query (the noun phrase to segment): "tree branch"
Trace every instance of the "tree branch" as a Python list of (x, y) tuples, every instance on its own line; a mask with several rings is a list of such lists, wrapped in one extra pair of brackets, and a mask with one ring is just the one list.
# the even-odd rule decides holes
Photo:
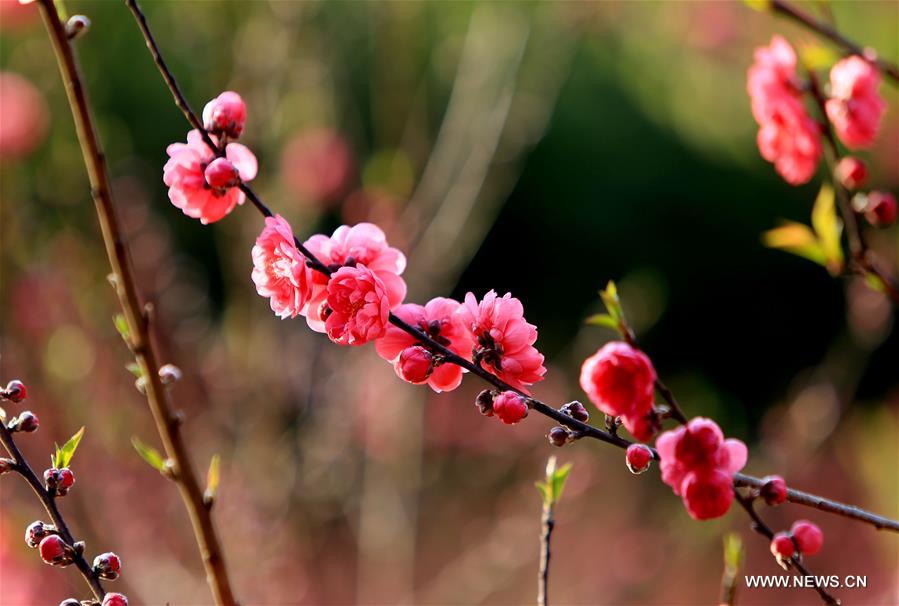
[[(55, 497), (48, 492), (15, 443), (14, 438), (4, 422), (0, 419), (0, 441), (15, 463), (14, 471), (20, 475), (30, 486), (52, 520), (60, 537), (70, 546), (74, 546), (76, 542), (64, 518), (58, 508)], [(101, 583), (82, 553), (76, 550), (73, 558), (73, 562), (90, 588), (95, 598), (101, 602), (106, 593)]]
[(92, 190), (92, 194), (113, 276), (113, 281), (129, 330), (127, 341), (144, 378), (146, 397), (167, 456), (173, 462), (172, 477), (178, 486), (190, 519), (216, 603), (222, 606), (236, 606), (215, 527), (209, 510), (203, 502), (203, 494), (180, 431), (181, 424), (169, 401), (167, 391), (160, 379), (158, 356), (149, 331), (150, 317), (141, 302), (123, 231), (119, 223), (112, 197), (107, 167), (73, 49), (67, 36), (53, 0), (40, 0), (41, 13), (52, 42), (61, 74), (65, 84)]
[[(389, 322), (399, 328), (433, 351), (442, 354), (446, 363), (456, 364), (499, 390), (516, 392), (528, 399), (530, 408), (577, 432), (579, 438), (585, 437), (598, 440), (625, 449), (634, 442), (578, 420), (512, 386), (474, 363), (460, 356), (391, 312)], [(799, 491), (790, 490), (787, 499), (801, 505), (811, 506), (834, 514), (868, 523), (879, 529), (886, 529), (899, 532), (899, 521), (883, 517), (853, 506), (846, 505), (826, 498)], [(157, 67), (176, 99), (184, 99), (183, 95), (162, 57), (153, 37), (149, 36), (146, 21), (136, 0), (124, 0), (140, 25)], [(312, 269), (330, 276), (330, 272), (325, 264), (318, 259), (295, 236), (295, 243)], [(248, 184), (241, 184), (240, 188), (248, 197), (260, 213), (267, 217), (273, 214)], [(199, 122), (186, 102), (178, 105), (192, 126)], [(735, 480), (761, 485), (762, 479), (737, 473)], [(672, 411), (680, 409), (670, 390), (659, 388), (665, 398), (666, 390), (671, 399)], [(652, 448), (654, 459), (659, 460), (658, 453)], [(682, 422), (686, 422), (686, 416), (681, 412)], [(210, 147), (219, 153), (218, 149), (214, 144)]]
[(847, 38), (826, 21), (817, 19), (807, 13), (784, 0), (771, 0), (770, 6), (772, 11), (777, 14), (783, 15), (811, 30), (852, 54), (858, 55), (875, 65), (880, 71), (890, 77), (895, 83), (899, 83), (899, 67), (879, 57), (875, 50), (869, 48), (865, 48)]
[[(766, 525), (754, 508), (752, 499), (743, 496), (734, 488), (735, 498), (751, 518), (753, 522), (752, 529), (769, 540), (773, 539), (774, 533), (769, 526)], [(791, 564), (806, 577), (812, 577), (815, 579), (815, 589), (823, 601), (830, 606), (839, 606), (841, 602), (825, 591), (820, 585), (817, 577), (813, 577), (809, 571), (803, 564), (799, 556), (795, 555), (791, 557)]]

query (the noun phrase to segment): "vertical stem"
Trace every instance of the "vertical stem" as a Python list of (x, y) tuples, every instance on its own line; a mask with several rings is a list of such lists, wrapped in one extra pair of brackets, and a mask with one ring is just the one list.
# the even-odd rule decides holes
[(540, 543), (541, 541), (541, 549), (538, 582), (538, 606), (548, 606), (548, 587), (549, 569), (551, 554), (551, 537), (554, 527), (553, 504), (545, 499), (543, 506), (541, 522), (542, 521)]
[(158, 375), (158, 356), (150, 335), (150, 313), (141, 302), (124, 235), (118, 220), (112, 198), (108, 171), (74, 53), (53, 0), (40, 0), (41, 13), (51, 39), (72, 111), (90, 183), (103, 238), (112, 271), (113, 283), (129, 328), (129, 345), (144, 378), (148, 403), (167, 456), (173, 462), (172, 477), (178, 486), (189, 516), (216, 604), (223, 606), (236, 606), (217, 534), (209, 510), (203, 501), (203, 494), (180, 431), (181, 421), (170, 404), (167, 392)]

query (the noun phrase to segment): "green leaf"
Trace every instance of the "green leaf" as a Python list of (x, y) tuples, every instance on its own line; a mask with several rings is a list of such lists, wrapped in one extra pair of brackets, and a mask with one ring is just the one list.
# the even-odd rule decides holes
[(549, 489), (546, 483), (537, 481), (539, 482), (535, 482), (535, 487), (537, 488), (541, 495), (542, 500), (545, 504), (549, 499)]
[(843, 254), (841, 239), (843, 225), (836, 208), (834, 189), (825, 183), (820, 190), (813, 207), (811, 221), (825, 258), (827, 268), (834, 276), (842, 272), (843, 264)]
[(61, 448), (55, 444), (55, 456), (53, 460), (54, 467), (58, 469), (68, 467), (79, 444), (86, 428), (82, 427), (79, 431), (70, 438)]
[(812, 261), (821, 265), (826, 265), (826, 255), (814, 232), (808, 227), (802, 224), (794, 222), (785, 222), (782, 226), (766, 231), (762, 236), (762, 241), (765, 246), (786, 251)]
[(567, 463), (553, 472), (551, 480), (552, 489), (553, 503), (558, 502), (561, 498), (566, 482), (572, 467), (572, 463)]
[(816, 71), (828, 69), (839, 60), (839, 56), (830, 48), (816, 42), (807, 44), (800, 45), (799, 52), (801, 63), (810, 71)]
[(724, 562), (726, 570), (733, 576), (742, 564), (744, 555), (742, 540), (738, 533), (729, 533), (723, 538), (724, 546)]
[(142, 371), (139, 365), (135, 362), (131, 362), (126, 365), (126, 369), (133, 375), (138, 379), (142, 377)]
[(212, 502), (216, 495), (220, 481), (220, 456), (215, 453), (211, 459), (207, 474), (207, 485), (204, 495), (204, 499), (208, 502)]
[(587, 318), (585, 321), (587, 325), (604, 326), (616, 330), (619, 330), (619, 322), (609, 314), (596, 314)]
[(762, 12), (766, 12), (771, 10), (771, 0), (743, 0), (744, 4), (750, 8), (757, 11)]
[(606, 307), (609, 314), (616, 322), (620, 321), (623, 316), (623, 312), (620, 305), (620, 301), (615, 283), (610, 280), (605, 289), (599, 293), (602, 300)]
[(143, 460), (149, 464), (153, 468), (162, 473), (164, 473), (165, 467), (165, 458), (154, 448), (145, 444), (135, 436), (132, 436), (131, 442), (134, 448)]
[(113, 318), (113, 322), (116, 329), (120, 335), (123, 340), (128, 344), (130, 337), (130, 330), (126, 319), (123, 314), (116, 314)]
[(868, 271), (865, 275), (865, 280), (868, 286), (872, 289), (878, 292), (885, 293), (887, 292), (886, 284), (884, 282), (879, 276)]

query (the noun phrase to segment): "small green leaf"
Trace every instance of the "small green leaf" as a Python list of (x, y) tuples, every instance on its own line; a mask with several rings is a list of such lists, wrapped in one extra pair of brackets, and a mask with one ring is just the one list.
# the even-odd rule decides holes
[(132, 436), (131, 442), (134, 448), (144, 461), (148, 463), (153, 468), (162, 473), (164, 473), (165, 467), (165, 458), (154, 448), (145, 444), (135, 436)]
[(828, 270), (834, 275), (841, 273), (843, 265), (843, 252), (841, 242), (841, 237), (843, 225), (836, 208), (834, 189), (825, 183), (820, 190), (813, 207), (811, 221), (825, 258)]
[(794, 222), (787, 222), (783, 225), (767, 231), (762, 235), (762, 241), (765, 246), (786, 251), (812, 261), (821, 265), (826, 265), (826, 258), (823, 248), (810, 228), (802, 224)]
[(220, 456), (216, 453), (211, 459), (207, 474), (207, 484), (204, 496), (204, 500), (209, 503), (213, 501), (216, 495), (220, 481)]
[(619, 330), (619, 322), (609, 314), (596, 314), (587, 318), (585, 321), (587, 325), (604, 326), (616, 330)]
[(55, 449), (56, 451), (53, 461), (54, 467), (58, 469), (68, 467), (79, 444), (86, 428), (82, 427), (79, 431), (70, 438), (61, 448), (57, 444)]
[(142, 371), (139, 365), (135, 362), (131, 362), (126, 365), (126, 369), (139, 380), (142, 376)]
[(560, 468), (554, 471), (551, 479), (553, 502), (558, 502), (561, 498), (566, 482), (572, 467), (572, 463), (567, 463)]
[(620, 301), (615, 283), (610, 280), (605, 289), (599, 293), (602, 300), (605, 305), (610, 316), (618, 323), (623, 317), (623, 312), (620, 305)]
[(130, 337), (130, 330), (128, 326), (127, 320), (123, 314), (116, 314), (113, 318), (113, 322), (116, 329), (120, 335), (123, 340), (128, 344)]
[(545, 503), (549, 501), (549, 496), (548, 487), (546, 483), (537, 481), (539, 482), (535, 482), (535, 486), (541, 494), (542, 501)]
[(724, 538), (724, 561), (727, 571), (734, 575), (741, 565), (743, 560), (744, 554), (741, 536), (737, 533), (728, 533)]
[(886, 284), (884, 282), (879, 276), (868, 271), (865, 275), (865, 280), (868, 286), (872, 289), (878, 292), (885, 293), (887, 292)]
[(771, 0), (743, 0), (744, 4), (748, 7), (754, 10), (761, 12), (768, 12), (771, 8)]

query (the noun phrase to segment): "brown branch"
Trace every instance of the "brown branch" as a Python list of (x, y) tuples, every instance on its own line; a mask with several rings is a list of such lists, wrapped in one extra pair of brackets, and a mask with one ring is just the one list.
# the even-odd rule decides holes
[(146, 397), (166, 454), (173, 464), (171, 476), (178, 486), (190, 519), (205, 568), (208, 581), (217, 604), (231, 606), (236, 605), (218, 538), (209, 510), (203, 502), (203, 493), (182, 436), (180, 418), (173, 409), (158, 373), (159, 365), (157, 352), (150, 335), (150, 314), (141, 302), (123, 231), (118, 220), (112, 197), (107, 167), (78, 67), (75, 55), (53, 0), (40, 0), (41, 13), (51, 39), (71, 107), (107, 254), (112, 271), (112, 280), (129, 329), (128, 342), (145, 382)]
[[(516, 392), (528, 398), (530, 408), (573, 430), (579, 438), (591, 438), (625, 449), (633, 442), (614, 434), (577, 420), (555, 408), (525, 393), (452, 351), (415, 327), (410, 325), (391, 312), (389, 321), (433, 351), (442, 354), (445, 362), (457, 365), (477, 376), (499, 390)], [(869, 523), (880, 529), (887, 529), (899, 532), (899, 521), (889, 519), (858, 508), (800, 491), (789, 491), (788, 500), (803, 505), (812, 506), (827, 512)], [(163, 59), (153, 37), (149, 36), (146, 21), (136, 0), (124, 0), (140, 25), (156, 65), (176, 99), (185, 99)], [(296, 246), (314, 270), (330, 275), (328, 267), (318, 259), (295, 237)], [(248, 185), (242, 183), (240, 187), (260, 213), (267, 217), (273, 214), (269, 209)], [(199, 122), (186, 101), (178, 104), (191, 126)], [(762, 479), (737, 473), (735, 479), (745, 482), (762, 483)], [(676, 407), (676, 401), (663, 383), (663, 397), (667, 391)], [(660, 457), (655, 450), (651, 449), (656, 460)], [(213, 143), (212, 148), (217, 150)]]
[[(58, 508), (55, 495), (48, 492), (15, 443), (12, 433), (0, 419), (0, 441), (14, 462), (14, 471), (20, 475), (30, 486), (52, 520), (60, 537), (70, 546), (74, 546), (76, 542), (63, 516)], [(90, 588), (95, 598), (101, 602), (106, 593), (99, 579), (94, 573), (81, 551), (75, 550), (73, 558), (73, 562)]]
[(852, 207), (847, 190), (835, 175), (834, 168), (842, 157), (841, 152), (826, 112), (826, 100), (816, 73), (810, 69), (808, 71), (811, 94), (821, 114), (820, 124), (829, 153), (826, 157), (825, 165), (831, 175), (839, 210), (845, 226), (851, 259), (849, 270), (864, 277), (871, 274), (877, 277), (889, 298), (899, 307), (899, 286), (891, 275), (881, 267), (876, 255), (870, 249), (858, 219), (858, 215)]
[(772, 11), (777, 14), (783, 15), (811, 30), (852, 54), (859, 55), (874, 65), (882, 72), (889, 76), (895, 83), (899, 83), (899, 68), (894, 64), (883, 59), (871, 48), (864, 48), (846, 37), (828, 22), (817, 19), (804, 11), (783, 0), (771, 0), (770, 6)]
[[(752, 529), (759, 534), (767, 538), (769, 541), (773, 539), (774, 533), (771, 529), (761, 518), (754, 508), (752, 499), (743, 496), (734, 488), (735, 498), (747, 513), (753, 522)], [(821, 587), (817, 577), (813, 577), (810, 572), (803, 564), (800, 556), (795, 555), (790, 558), (791, 565), (796, 567), (805, 577), (811, 577), (815, 579), (815, 584), (814, 588), (824, 602), (830, 606), (840, 606), (840, 601), (833, 597)]]
[(554, 504), (544, 499), (541, 518), (541, 529), (540, 542), (541, 548), (538, 575), (538, 606), (548, 606), (548, 591), (549, 569), (551, 554), (551, 539), (555, 524), (554, 515)]

